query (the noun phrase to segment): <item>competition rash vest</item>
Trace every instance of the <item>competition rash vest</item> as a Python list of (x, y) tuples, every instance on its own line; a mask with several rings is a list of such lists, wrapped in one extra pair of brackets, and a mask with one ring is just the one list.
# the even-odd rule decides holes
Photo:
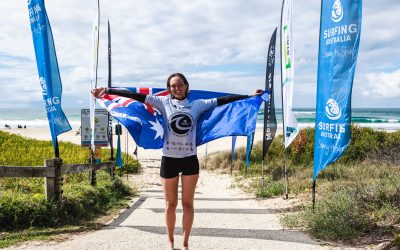
[(217, 98), (207, 99), (199, 99), (190, 101), (186, 98), (183, 100), (173, 99), (169, 96), (158, 96), (146, 95), (145, 103), (150, 105), (159, 110), (163, 116), (164, 126), (164, 134), (163, 155), (168, 157), (181, 158), (197, 154), (196, 139), (197, 122), (200, 115), (206, 111), (217, 106)]

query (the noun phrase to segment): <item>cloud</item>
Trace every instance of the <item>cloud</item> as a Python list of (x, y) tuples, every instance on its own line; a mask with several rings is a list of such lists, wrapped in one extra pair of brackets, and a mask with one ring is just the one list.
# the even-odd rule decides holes
[(400, 69), (390, 73), (370, 73), (365, 76), (366, 80), (365, 84), (366, 86), (362, 88), (362, 92), (363, 96), (370, 98), (389, 98), (400, 97)]
[[(198, 0), (184, 3), (178, 0), (154, 0), (120, 1), (102, 0), (100, 8), (101, 18), (99, 55), (98, 86), (106, 86), (108, 73), (107, 64), (107, 21), (110, 20), (112, 37), (112, 78), (114, 86), (135, 86), (164, 87), (166, 79), (172, 72), (182, 72), (187, 75), (193, 88), (236, 93), (251, 93), (254, 89), (264, 87), (266, 52), (270, 36), (275, 28), (279, 26), (281, 9), (281, 1), (238, 0), (222, 1)], [(46, 7), (52, 27), (63, 86), (63, 106), (72, 106), (87, 107), (89, 98), (87, 93), (90, 85), (90, 74), (93, 1), (68, 0), (70, 1), (46, 1)], [(397, 0), (363, 1), (363, 21), (359, 56), (354, 87), (366, 94), (357, 96), (359, 103), (367, 100), (372, 95), (391, 96), (395, 91), (386, 92), (378, 86), (373, 86), (372, 81), (377, 80), (389, 84), (390, 80), (384, 80), (400, 68), (398, 57), (400, 53), (400, 31), (393, 24), (400, 23), (400, 6)], [(0, 77), (4, 94), (0, 107), (18, 100), (15, 105), (25, 106), (42, 105), (26, 1), (0, 1), (0, 16), (5, 17), (0, 28)], [(294, 1), (293, 11), (295, 62), (294, 106), (315, 106), (319, 27), (320, 1)], [(279, 92), (280, 80), (279, 58), (277, 58), (275, 73), (275, 89)], [(277, 57), (279, 57), (279, 38), (277, 44)]]

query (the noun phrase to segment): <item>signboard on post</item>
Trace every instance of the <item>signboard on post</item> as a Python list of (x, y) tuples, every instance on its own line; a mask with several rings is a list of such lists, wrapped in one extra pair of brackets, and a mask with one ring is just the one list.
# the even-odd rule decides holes
[[(108, 138), (108, 128), (109, 124), (108, 119), (108, 113), (106, 109), (96, 109), (95, 116), (94, 140), (95, 147), (107, 147), (109, 143)], [(90, 109), (81, 109), (81, 146), (91, 146), (91, 137), (90, 114)]]

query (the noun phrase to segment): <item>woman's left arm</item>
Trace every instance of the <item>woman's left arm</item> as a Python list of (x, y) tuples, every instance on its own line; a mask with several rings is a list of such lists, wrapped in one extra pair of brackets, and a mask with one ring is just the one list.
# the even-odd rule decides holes
[(230, 95), (217, 98), (217, 106), (219, 106), (232, 102), (247, 98), (253, 96), (259, 95), (263, 93), (264, 92), (260, 89), (257, 89), (253, 95)]

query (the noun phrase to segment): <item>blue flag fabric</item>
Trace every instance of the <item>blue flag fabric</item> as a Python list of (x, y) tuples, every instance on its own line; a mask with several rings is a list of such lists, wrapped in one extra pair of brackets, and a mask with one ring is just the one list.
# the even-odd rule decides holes
[(61, 107), (61, 103), (62, 87), (55, 48), (50, 25), (46, 12), (43, 0), (30, 0), (28, 3), (28, 8), (33, 40), (39, 77), (41, 88), (50, 128), (54, 148), (56, 148), (56, 137), (59, 135), (72, 129)]
[(253, 145), (254, 139), (255, 132), (254, 134), (254, 132), (252, 133), (247, 136), (247, 140), (246, 155), (246, 174), (247, 176), (247, 172), (250, 162), (250, 157)]
[(261, 96), (256, 96), (244, 99), (220, 106), (208, 111), (201, 116), (198, 122), (197, 132), (197, 137), (196, 141), (198, 146), (216, 139), (227, 136), (247, 136), (255, 131), (258, 111), (262, 102), (268, 100), (268, 94), (264, 94)]
[(231, 159), (232, 163), (234, 160), (234, 155), (235, 157), (234, 151), (235, 153), (235, 147), (237, 136), (232, 136), (232, 144)]
[(116, 160), (116, 166), (120, 168), (121, 169), (122, 169), (123, 163), (121, 151), (121, 144), (120, 137), (120, 133), (118, 133), (117, 138), (117, 143)]
[(314, 167), (313, 180), (315, 180), (320, 171), (338, 159), (344, 152), (350, 143), (351, 127), (351, 98), (353, 79), (355, 71), (360, 39), (362, 10), (362, 0), (323, 0), (321, 10), (320, 37), (318, 69), (315, 136), (314, 157)]
[[(204, 113), (198, 120), (196, 142), (198, 146), (219, 138), (226, 136), (241, 135), (247, 135), (255, 131), (257, 113), (263, 100), (268, 102), (268, 95), (264, 94), (261, 96), (257, 96), (237, 101), (217, 107)], [(160, 149), (163, 145), (163, 122), (161, 114), (150, 106), (141, 103), (131, 99), (114, 95), (106, 95), (99, 103), (109, 111), (111, 115), (125, 126), (135, 141), (137, 145), (146, 149)], [(219, 97), (227, 95), (227, 93), (213, 92), (197, 90), (191, 90), (188, 99), (206, 99)], [(167, 90), (159, 88), (124, 88), (136, 92), (146, 94), (164, 96), (170, 94)]]

